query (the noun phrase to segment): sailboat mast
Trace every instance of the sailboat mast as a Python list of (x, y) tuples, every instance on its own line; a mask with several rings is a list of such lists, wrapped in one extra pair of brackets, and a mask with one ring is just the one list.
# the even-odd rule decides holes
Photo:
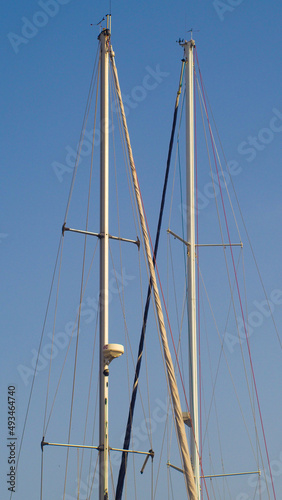
[(195, 204), (194, 181), (194, 87), (193, 83), (194, 79), (194, 56), (193, 51), (196, 43), (192, 39), (184, 44), (184, 49), (186, 64), (185, 78), (186, 80), (186, 192), (187, 214), (187, 242), (189, 243), (188, 250), (187, 265), (188, 281), (187, 285), (188, 297), (189, 364), (189, 381), (190, 403), (190, 410), (192, 423), (190, 448), (191, 458), (195, 479), (197, 494), (200, 499), (200, 490), (199, 455), (198, 390), (197, 348), (196, 311), (196, 278), (195, 274), (196, 264), (195, 239)]
[(108, 96), (109, 51), (110, 33), (108, 26), (109, 16), (107, 16), (107, 28), (102, 30), (99, 36), (101, 64), (100, 94), (100, 130), (101, 134), (100, 155), (100, 283), (99, 306), (100, 332), (100, 365), (99, 369), (100, 379), (99, 408), (99, 500), (108, 500), (108, 367), (105, 365), (103, 347), (108, 343), (108, 302), (109, 262), (108, 249), (109, 233), (108, 229), (109, 219), (109, 153), (108, 122), (109, 111)]

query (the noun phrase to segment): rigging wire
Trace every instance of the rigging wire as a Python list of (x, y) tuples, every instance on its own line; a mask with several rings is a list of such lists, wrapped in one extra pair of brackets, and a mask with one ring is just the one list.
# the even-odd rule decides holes
[[(76, 378), (77, 369), (78, 351), (79, 340), (80, 336), (81, 308), (84, 290), (84, 280), (85, 266), (86, 254), (87, 236), (85, 235), (82, 269), (81, 276), (81, 284), (79, 305), (78, 318), (76, 339), (75, 354), (73, 377), (72, 387), (71, 402), (69, 422), (68, 439), (67, 443), (70, 443), (71, 430), (72, 426), (72, 418), (73, 414), (74, 398)], [(66, 487), (67, 479), (68, 463), (69, 455), (69, 448), (67, 448), (67, 454), (65, 474), (63, 500), (65, 500)], [(88, 216), (87, 218), (86, 231), (88, 228)]]
[(46, 395), (45, 408), (43, 426), (42, 436), (45, 436), (45, 430), (47, 414), (48, 401), (50, 382), (51, 370), (53, 354), (54, 342), (55, 331), (57, 314), (57, 309), (59, 292), (60, 282), (62, 264), (63, 248), (63, 240), (62, 242), (60, 256), (59, 268), (58, 273), (57, 290), (56, 292), (55, 309), (52, 335), (51, 352), (50, 357), (49, 368), (47, 384)]
[(88, 498), (90, 499), (92, 494), (93, 486), (94, 488), (94, 483), (96, 475), (97, 465), (98, 467), (99, 456), (100, 452), (98, 452), (95, 465), (92, 477), (92, 481), (91, 484)]
[[(92, 433), (91, 444), (93, 447), (94, 443), (94, 436), (96, 423), (97, 413), (98, 404), (99, 386), (99, 367), (97, 370), (97, 375), (96, 382), (97, 380), (96, 389), (95, 406), (94, 413), (92, 429)], [(94, 472), (92, 481), (92, 485), (89, 484), (89, 480), (88, 479), (87, 486), (87, 498), (90, 498), (93, 485), (95, 477), (99, 454), (98, 453), (97, 458), (96, 465), (94, 469)], [(91, 448), (89, 460), (88, 478), (92, 477), (91, 476), (91, 472), (92, 460), (94, 450), (92, 449)], [(97, 316), (96, 326), (96, 330), (97, 332), (98, 324), (98, 314)]]
[[(59, 387), (63, 372), (64, 367), (69, 350), (74, 331), (75, 326), (76, 322), (75, 322), (70, 339), (68, 348), (66, 354), (61, 373), (55, 394), (49, 415), (48, 419), (46, 424), (47, 399), (46, 400), (46, 404), (44, 424), (44, 430), (43, 435), (47, 434), (46, 433), (54, 405), (56, 397)], [(90, 191), (91, 187), (91, 181), (93, 165), (94, 139), (94, 133), (96, 126), (97, 101), (98, 97), (98, 86), (97, 84), (96, 96), (96, 100), (94, 116), (94, 124), (92, 146), (92, 151), (90, 173), (90, 177), (88, 198), (87, 221), (89, 216)], [(90, 106), (94, 90), (93, 79), (93, 75), (96, 74), (96, 85), (99, 79), (100, 66), (98, 66), (97, 72), (93, 72), (91, 83), (91, 87), (92, 91), (90, 100), (90, 90), (89, 93), (87, 106), (91, 107)], [(88, 273), (82, 298), (83, 298), (86, 288), (87, 283), (90, 275), (90, 272), (93, 262), (97, 247), (97, 243), (96, 245)], [(71, 194), (70, 192), (68, 203), (69, 208), (71, 198)], [(87, 114), (86, 111), (84, 115), (88, 117), (89, 109)], [(53, 329), (53, 340), (54, 338), (54, 332), (55, 326)], [(70, 191), (73, 192), (73, 184)], [(55, 309), (57, 307), (57, 299), (56, 301)], [(50, 360), (50, 364), (51, 366), (52, 356)], [(76, 321), (79, 319), (77, 315)], [(84, 124), (86, 128), (86, 121)], [(57, 293), (57, 297), (58, 299), (58, 291)]]
[[(47, 303), (43, 324), (39, 343), (38, 352), (34, 369), (32, 380), (31, 387), (28, 400), (27, 407), (24, 419), (23, 428), (19, 446), (15, 472), (17, 472), (23, 443), (26, 429), (27, 421), (29, 413), (33, 391), (34, 389), (35, 378), (37, 374), (37, 370), (39, 361), (39, 358), (42, 346), (49, 309), (53, 290), (54, 283), (58, 265), (61, 248), (63, 240), (61, 235), (60, 238), (56, 257), (54, 269), (51, 282)], [(12, 491), (10, 495), (10, 500), (11, 500), (12, 496)]]
[[(240, 291), (233, 253), (232, 246), (230, 246), (230, 251), (233, 268), (236, 282), (236, 286), (240, 307), (241, 312), (243, 320), (246, 339), (249, 357), (252, 376), (253, 378), (255, 391), (259, 414), (263, 437), (265, 447), (272, 487), (274, 498), (276, 500), (276, 496), (271, 468), (269, 455), (262, 415), (259, 398), (255, 375), (253, 365), (248, 334), (247, 331), (244, 313)], [(229, 244), (231, 245), (231, 242), (229, 228), (227, 222), (226, 213), (223, 199), (222, 190), (219, 180), (218, 166), (217, 164), (214, 147), (213, 148), (213, 152), (216, 169), (217, 173), (221, 199), (222, 203), (224, 216), (226, 227)], [(210, 122), (208, 118), (209, 131), (211, 129)], [(199, 70), (200, 78), (202, 82), (202, 79), (200, 69)], [(197, 50), (196, 52), (197, 63), (198, 61)], [(205, 102), (205, 107), (207, 112), (207, 107)], [(199, 62), (198, 65), (199, 68)]]
[[(86, 413), (84, 430), (83, 441), (83, 445), (85, 445), (86, 440), (86, 436), (88, 419), (90, 403), (91, 395), (92, 383), (94, 368), (94, 362), (95, 348), (97, 336), (98, 318), (98, 313), (96, 316), (96, 321), (94, 337), (93, 342), (92, 356), (90, 372), (89, 381), (88, 395), (87, 402)], [(80, 472), (79, 483), (80, 481), (81, 483), (83, 466), (84, 456), (85, 449), (82, 449), (82, 456), (81, 461)], [(95, 423), (96, 415), (96, 410), (95, 408), (94, 421)], [(94, 422), (93, 425), (94, 427)], [(93, 441), (92, 444), (93, 446)]]
[(80, 471), (79, 460), (79, 448), (77, 448), (77, 476), (78, 480), (77, 487), (77, 500), (79, 500), (80, 492), (80, 474), (79, 469)]
[[(240, 345), (242, 357), (248, 389), (250, 397), (250, 403), (251, 401), (251, 397), (246, 368), (241, 343), (241, 339), (239, 335), (238, 325), (237, 323), (237, 328), (238, 334), (240, 341)], [(254, 410), (253, 406), (251, 406), (254, 418), (256, 435), (258, 437), (256, 422)], [(219, 157), (215, 145), (215, 148), (222, 173), (223, 174), (222, 167), (221, 166)], [(210, 135), (211, 135), (212, 144), (214, 144), (214, 138), (211, 131)], [(214, 189), (214, 192), (215, 200), (216, 198), (216, 194)], [(260, 449), (261, 458), (263, 463), (262, 455)], [(231, 202), (230, 197), (228, 192), (229, 201)], [(238, 229), (238, 226), (236, 221), (235, 220), (237, 229)], [(232, 207), (231, 206), (233, 213), (234, 216), (234, 211)], [(244, 421), (246, 429), (247, 429), (248, 432), (245, 421)], [(199, 95), (201, 94), (202, 99), (203, 99), (202, 95), (199, 91)], [(229, 275), (228, 267), (227, 267), (228, 275)], [(212, 180), (214, 180), (212, 175), (211, 173)], [(227, 190), (226, 182), (225, 183), (225, 186)], [(206, 113), (207, 118), (208, 120), (207, 111)], [(242, 408), (241, 410), (242, 415), (243, 417)], [(225, 180), (224, 174), (223, 177), (225, 182)], [(258, 441), (259, 450), (260, 446)], [(214, 186), (214, 181), (213, 183), (213, 188)], [(236, 324), (237, 322), (237, 317), (236, 319)], [(227, 261), (226, 260), (226, 265), (227, 265)], [(205, 108), (205, 104), (204, 102), (204, 106)], [(203, 117), (203, 113), (202, 113), (202, 117)], [(216, 200), (216, 204), (217, 204), (217, 200)], [(229, 277), (229, 281), (230, 283), (230, 279)], [(232, 290), (231, 288), (230, 286), (230, 290)], [(202, 109), (201, 107), (201, 113)], [(233, 297), (233, 295), (230, 296)], [(205, 136), (206, 138), (206, 133)], [(235, 312), (235, 307), (234, 310)], [(244, 420), (244, 416), (243, 419)]]
[[(162, 442), (159, 455), (160, 455), (159, 460), (158, 468), (157, 469), (155, 486), (154, 493), (152, 498), (154, 499), (156, 498), (158, 481), (159, 475), (160, 473), (162, 456), (164, 452), (164, 447), (166, 435), (169, 431), (169, 424), (168, 426), (169, 418), (169, 407), (172, 401), (168, 400), (167, 405), (166, 417), (165, 422), (163, 436)], [(169, 457), (169, 441), (167, 438), (167, 457)]]
[[(128, 187), (128, 191), (130, 195), (131, 206), (131, 210), (133, 217), (135, 228), (136, 234), (141, 234), (141, 229), (140, 222), (137, 217), (138, 211), (136, 200), (134, 196), (134, 188), (132, 179), (130, 173), (130, 169), (128, 153), (126, 147), (126, 141), (122, 123), (122, 119), (120, 107), (118, 104), (117, 109), (118, 124), (120, 136), (122, 139), (121, 143), (123, 152), (125, 167), (126, 165), (126, 171)], [(117, 90), (115, 84), (113, 84), (113, 88), (115, 93), (115, 102), (118, 103), (118, 97)], [(110, 61), (111, 78), (114, 82), (113, 68), (111, 58)]]
[(86, 129), (86, 125), (91, 107), (92, 98), (95, 87), (94, 82), (97, 81), (97, 75), (100, 70), (100, 56), (99, 58), (98, 67), (97, 64), (97, 60), (100, 55), (99, 45), (98, 45), (90, 84), (86, 105), (85, 111), (81, 128), (79, 144), (76, 157), (70, 189), (65, 213), (64, 222), (66, 222), (71, 200), (76, 176), (79, 163), (80, 163), (80, 155)]
[[(200, 276), (199, 278), (200, 258), (200, 249), (198, 245), (197, 247), (198, 249), (195, 256), (196, 257), (197, 277), (197, 299), (198, 309), (197, 314), (198, 354), (199, 376), (199, 446), (199, 458), (202, 463), (202, 446), (203, 448), (202, 439), (202, 403), (201, 399), (202, 395), (202, 380), (201, 347), (201, 332), (200, 309), (200, 291), (199, 284)], [(199, 215), (198, 190), (198, 159), (197, 136), (197, 111), (196, 104), (197, 100), (194, 98), (194, 140), (195, 162), (195, 172), (196, 194), (196, 244), (199, 245)], [(196, 70), (194, 65), (193, 80), (194, 90), (196, 87)], [(200, 495), (203, 499), (203, 480), (201, 477), (200, 482)]]
[[(238, 323), (237, 325), (237, 329), (239, 338), (242, 357), (243, 362), (244, 366), (246, 381), (247, 381), (247, 385), (250, 397), (250, 402), (251, 400), (250, 390), (249, 386), (244, 357), (242, 349), (241, 340), (239, 333), (238, 327)], [(231, 287), (231, 282), (230, 284), (231, 298), (232, 299), (234, 311), (235, 311), (234, 301), (233, 296), (232, 288)], [(255, 418), (254, 409), (252, 405), (252, 410), (254, 418), (255, 424), (256, 435), (258, 436)], [(247, 430), (248, 433), (248, 431), (245, 420), (243, 414), (241, 406), (239, 404), (241, 412), (241, 413), (243, 417), (244, 423)], [(217, 205), (217, 201), (215, 192), (214, 190), (214, 194), (216, 201)], [(229, 276), (228, 265), (227, 267), (228, 276)], [(213, 180), (213, 176), (211, 174), (212, 180)], [(238, 401), (239, 403), (238, 394), (237, 396)], [(213, 137), (212, 135), (212, 140), (214, 140)], [(202, 106), (201, 108), (201, 113), (202, 111)], [(234, 285), (235, 283), (237, 281), (234, 281)], [(251, 439), (250, 441), (252, 447)], [(202, 117), (203, 119), (203, 115), (202, 113)], [(206, 138), (206, 134), (205, 132), (205, 136)], [(209, 158), (209, 162), (210, 164), (210, 160)], [(214, 186), (214, 182), (213, 182), (213, 186)], [(237, 229), (238, 227), (236, 223)], [(226, 264), (227, 266), (227, 262), (226, 260)], [(237, 319), (236, 317), (236, 321), (237, 323)], [(225, 332), (226, 334), (226, 330), (225, 328)], [(223, 345), (222, 343), (222, 347), (223, 349)], [(262, 456), (261, 454), (261, 458), (262, 460)], [(249, 440), (250, 438), (250, 436), (249, 435)], [(230, 279), (229, 277), (229, 283)], [(204, 129), (205, 131), (205, 126)], [(229, 199), (230, 201), (230, 196)], [(234, 210), (233, 213), (234, 215)], [(233, 384), (234, 386), (234, 381)], [(258, 445), (259, 447), (259, 442)]]
[[(83, 440), (83, 446), (86, 441), (86, 435), (88, 419), (89, 410), (91, 394), (92, 385), (94, 370), (94, 363), (95, 347), (97, 338), (98, 324), (98, 313), (96, 316), (95, 334), (94, 332), (93, 345), (92, 354), (91, 367), (89, 379), (89, 384), (87, 404), (86, 417), (85, 422), (85, 426)], [(96, 394), (96, 398), (94, 414), (93, 420), (92, 435), (91, 445), (93, 446), (94, 440), (94, 434), (96, 419), (97, 411), (97, 407), (98, 389), (97, 387)], [(82, 449), (82, 455), (81, 464), (80, 471), (81, 469), (80, 478), (80, 483), (82, 479), (82, 474), (84, 455), (84, 449)], [(93, 449), (91, 452), (89, 459), (89, 478), (90, 476), (90, 472), (91, 466)], [(87, 489), (89, 486), (87, 483)], [(98, 381), (98, 376), (97, 379)]]
[[(72, 340), (77, 323), (78, 317), (78, 312), (71, 331), (69, 342), (65, 356), (62, 366), (60, 374), (55, 392), (48, 417), (45, 428), (45, 436), (47, 431), (50, 421), (53, 410), (60, 385), (63, 374), (64, 368), (66, 363)], [(85, 293), (86, 287), (89, 277), (93, 262), (96, 252), (98, 244), (98, 240), (97, 242), (94, 251), (91, 264), (90, 265), (88, 276), (85, 285), (84, 293)]]
[[(90, 200), (91, 188), (93, 172), (94, 150), (94, 138), (96, 127), (97, 106), (98, 100), (98, 91), (99, 71), (98, 67), (97, 80), (97, 85), (95, 105), (94, 120), (93, 128), (92, 145), (91, 158), (89, 178), (89, 186), (88, 199), (86, 221), (86, 229), (87, 231), (89, 217), (90, 205)], [(89, 385), (87, 404), (86, 414), (85, 421), (85, 427), (83, 440), (83, 444), (85, 444), (88, 415), (89, 410), (91, 387), (93, 370), (94, 358), (96, 339), (98, 320), (98, 312), (97, 310), (96, 321), (96, 326), (95, 331), (93, 348), (92, 355), (92, 359), (90, 372)], [(80, 480), (81, 478), (82, 470), (84, 454), (84, 448), (82, 451), (81, 467)], [(89, 272), (86, 279), (86, 283), (88, 282)], [(86, 244), (86, 237), (85, 238), (85, 246)], [(85, 284), (84, 291), (86, 288)], [(78, 491), (79, 493), (79, 486)]]
[[(184, 105), (186, 93), (186, 89), (184, 88), (181, 99), (180, 112), (177, 136), (176, 145), (175, 157), (174, 168), (172, 186), (171, 193), (171, 199), (169, 212), (168, 223), (168, 227), (172, 226), (171, 225), (172, 212), (173, 200), (173, 195), (175, 186), (175, 182), (177, 166), (179, 159), (179, 144), (180, 132), (182, 121)], [(182, 211), (184, 207), (183, 205), (182, 205), (181, 206)]]
[[(181, 347), (181, 342), (183, 329), (185, 309), (186, 299), (185, 300), (186, 294), (186, 282), (184, 285), (183, 302), (182, 307), (181, 318), (180, 316), (176, 290), (176, 283), (174, 267), (173, 257), (171, 245), (171, 236), (172, 235), (168, 234), (168, 238), (169, 246), (171, 271), (172, 275), (173, 291), (175, 306), (177, 326), (178, 335), (178, 339), (177, 354), (180, 358), (182, 368), (183, 378), (185, 381), (185, 377), (184, 362)], [(177, 369), (177, 366), (174, 368)]]
[[(249, 439), (250, 443), (253, 453), (255, 460), (256, 456), (252, 443), (248, 429), (244, 416), (243, 410), (240, 401), (236, 388), (234, 380), (229, 365), (223, 345), (223, 340), (221, 340), (220, 335), (216, 321), (211, 304), (204, 281), (202, 275), (201, 276), (202, 283), (208, 301), (209, 307), (211, 311), (213, 319), (220, 342), (221, 346), (220, 357), (223, 352), (230, 377), (234, 390), (242, 417)], [(214, 391), (217, 378), (218, 374), (220, 358), (219, 359), (215, 379), (213, 382), (213, 391), (210, 402), (208, 416), (207, 414), (206, 421), (208, 422), (211, 409), (212, 402), (214, 397)], [(207, 433), (207, 428), (204, 435), (204, 440), (205, 442), (205, 437)], [(208, 340), (208, 336), (206, 336), (206, 340)], [(261, 461), (262, 459), (262, 453), (261, 455)], [(235, 287), (235, 282), (234, 285)], [(259, 441), (258, 444), (259, 446)], [(258, 465), (258, 460), (257, 463)]]
[[(211, 174), (214, 192), (214, 196), (217, 209), (218, 218), (220, 226), (221, 235), (222, 243), (224, 242), (223, 237), (223, 235), (220, 220), (219, 211), (215, 189), (213, 176)], [(226, 256), (226, 252), (224, 252), (225, 259), (226, 263), (226, 267), (228, 275), (229, 284), (231, 293), (231, 298), (233, 306), (234, 312), (235, 314), (235, 308), (233, 294), (232, 290), (230, 277), (228, 267)], [(203, 117), (202, 104), (201, 107), (201, 112), (203, 124), (205, 138), (208, 155), (210, 170), (212, 173), (211, 162), (211, 161), (208, 148), (207, 140), (207, 136)], [(217, 373), (218, 374), (219, 365), (220, 361), (220, 357), (219, 359)], [(221, 351), (220, 356), (221, 358), (221, 355), (223, 347), (223, 342)], [(201, 105), (201, 100), (200, 103)], [(213, 393), (214, 395), (214, 390)], [(212, 398), (213, 400), (213, 395)], [(212, 404), (212, 399), (211, 402)]]
[[(251, 379), (252, 387), (252, 393), (253, 398), (252, 402), (253, 414), (255, 429), (256, 434), (257, 438), (256, 449), (257, 447), (257, 454), (256, 461), (257, 459), (257, 464), (259, 464), (259, 455), (261, 458), (261, 460), (263, 464), (262, 456), (262, 452), (258, 438), (258, 434), (257, 421), (255, 409), (255, 396), (254, 391), (253, 382)], [(246, 282), (245, 277), (246, 276), (245, 271), (244, 255), (242, 252), (242, 262), (244, 281), (244, 287), (245, 297), (247, 298), (246, 286)], [(245, 304), (246, 310), (246, 317), (248, 317), (248, 310), (247, 299)], [(241, 342), (240, 344), (241, 351), (242, 351)]]
[[(77, 330), (74, 365), (73, 378), (71, 400), (69, 423), (68, 438), (68, 443), (70, 443), (71, 430), (72, 426), (72, 418), (73, 414), (74, 398), (76, 379), (77, 370), (78, 352), (78, 348), (80, 336), (81, 310), (81, 306), (83, 298), (84, 292), (85, 269), (86, 261), (87, 240), (87, 235), (85, 235), (84, 242), (83, 260), (82, 262), (81, 279), (80, 296), (78, 314)], [(88, 195), (85, 228), (86, 232), (88, 229), (89, 220), (90, 204), (91, 184), (93, 168), (94, 137), (93, 134), (92, 150), (90, 170)], [(67, 453), (65, 473), (63, 500), (65, 499), (68, 466), (69, 456), (69, 448), (67, 448)], [(96, 104), (94, 118), (94, 129), (95, 131), (96, 117), (97, 104), (98, 92), (98, 85), (97, 83), (96, 100)], [(90, 109), (90, 107), (94, 90), (94, 85), (89, 100), (89, 107), (87, 115), (87, 119)], [(99, 63), (97, 74), (97, 82), (98, 82), (100, 67)], [(79, 149), (81, 150), (82, 145), (84, 136), (85, 127), (83, 131), (83, 137)], [(66, 214), (67, 213), (70, 205), (70, 199), (69, 197)], [(73, 183), (72, 185), (71, 194), (73, 187)], [(73, 180), (73, 182), (75, 178), (75, 174)], [(99, 299), (100, 302), (100, 296)]]
[[(265, 287), (255, 254), (253, 246), (250, 237), (244, 217), (241, 208), (235, 187), (229, 167), (228, 163), (219, 133), (211, 107), (209, 101), (207, 93), (205, 89), (204, 82), (203, 87), (208, 105), (210, 110), (211, 116), (213, 121), (220, 146), (224, 160), (229, 176), (233, 191), (236, 201), (240, 215), (246, 234), (251, 251), (256, 268), (263, 291), (266, 300), (269, 306), (269, 302), (266, 291)], [(282, 343), (272, 310), (270, 307), (269, 308), (271, 315), (271, 317), (274, 327), (280, 348), (282, 349)]]

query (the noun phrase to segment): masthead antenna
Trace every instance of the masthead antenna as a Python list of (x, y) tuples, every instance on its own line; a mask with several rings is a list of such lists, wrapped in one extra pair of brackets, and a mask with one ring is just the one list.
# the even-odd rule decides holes
[(111, 14), (106, 14), (107, 26), (107, 30), (108, 28), (110, 32), (111, 30)]
[(189, 33), (190, 31), (191, 35), (191, 41), (193, 37), (193, 31), (195, 32), (199, 32), (201, 30), (193, 30), (193, 29), (192, 27), (191, 29), (186, 31)]
[[(100, 30), (102, 30), (102, 22), (106, 19), (103, 17), (96, 25), (96, 26), (100, 26)], [(94, 26), (93, 22), (92, 24), (91, 22), (90, 26)]]

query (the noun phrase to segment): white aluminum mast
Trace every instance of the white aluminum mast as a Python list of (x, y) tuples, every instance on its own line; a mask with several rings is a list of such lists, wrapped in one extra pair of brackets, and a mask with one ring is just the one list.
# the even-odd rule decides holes
[(103, 348), (108, 342), (108, 272), (109, 263), (108, 250), (109, 232), (108, 228), (109, 220), (109, 151), (108, 128), (108, 118), (109, 114), (108, 93), (109, 53), (110, 31), (108, 28), (108, 22), (109, 18), (107, 15), (107, 28), (102, 30), (98, 38), (100, 42), (101, 72), (101, 86), (100, 90), (101, 94), (100, 123), (101, 138), (100, 149), (100, 284), (99, 307), (100, 329), (100, 364), (99, 373), (100, 377), (99, 410), (100, 417), (99, 424), (99, 500), (108, 500), (108, 391), (108, 378), (104, 361), (104, 355)]
[(186, 85), (186, 193), (187, 215), (187, 231), (188, 253), (187, 263), (188, 279), (187, 285), (188, 299), (189, 361), (189, 381), (190, 403), (190, 409), (192, 424), (190, 446), (191, 459), (195, 478), (196, 487), (198, 498), (200, 498), (199, 444), (198, 402), (198, 380), (197, 357), (197, 340), (196, 317), (196, 285), (195, 272), (196, 264), (195, 241), (195, 205), (194, 182), (194, 87), (193, 83), (194, 79), (194, 62), (193, 51), (196, 43), (192, 39), (183, 43), (186, 65), (185, 75)]

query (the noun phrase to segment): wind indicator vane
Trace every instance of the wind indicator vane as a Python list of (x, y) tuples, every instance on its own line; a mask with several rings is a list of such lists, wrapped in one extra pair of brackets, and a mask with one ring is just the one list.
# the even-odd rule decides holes
[(189, 32), (191, 33), (191, 39), (192, 41), (193, 31), (195, 32), (199, 32), (201, 30), (193, 30), (193, 28), (192, 28), (186, 32), (190, 33)]

